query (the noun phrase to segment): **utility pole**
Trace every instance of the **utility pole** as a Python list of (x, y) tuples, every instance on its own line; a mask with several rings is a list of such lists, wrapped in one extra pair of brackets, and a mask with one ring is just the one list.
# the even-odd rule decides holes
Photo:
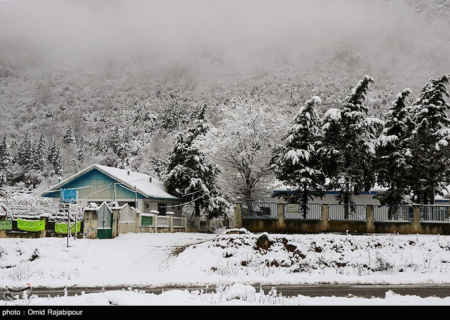
[(137, 197), (137, 186), (135, 186), (135, 207), (136, 211), (138, 209), (137, 206), (138, 208)]
[(67, 247), (69, 247), (69, 239), (71, 234), (70, 233), (70, 209), (68, 204), (63, 204), (65, 210), (66, 208), (67, 212), (67, 227), (68, 231), (67, 238)]
[[(71, 235), (71, 230), (70, 209), (70, 203), (77, 203), (78, 195), (78, 190), (74, 189), (61, 189), (60, 194), (61, 192), (61, 208), (62, 212), (68, 211), (67, 212), (67, 247), (69, 247), (69, 239)], [(76, 234), (76, 217), (75, 219), (75, 236)]]

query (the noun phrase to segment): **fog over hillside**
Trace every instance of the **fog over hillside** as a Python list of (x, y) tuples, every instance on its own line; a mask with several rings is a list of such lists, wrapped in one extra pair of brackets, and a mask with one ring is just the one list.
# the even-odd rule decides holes
[(100, 72), (109, 67), (119, 73), (119, 68), (130, 77), (151, 76), (163, 72), (170, 73), (182, 72), (194, 77), (204, 76), (215, 79), (220, 76), (235, 76), (239, 80), (250, 74), (271, 72), (285, 66), (296, 73), (307, 69), (354, 74), (358, 77), (369, 74), (380, 82), (393, 78), (398, 86), (418, 87), (430, 78), (450, 68), (450, 60), (447, 53), (450, 45), (449, 26), (440, 20), (427, 20), (417, 12), (417, 6), (408, 6), (409, 1), (368, 1), (290, 0), (274, 1), (238, 0), (222, 1), (217, 0), (169, 1), (13, 1), (1, 2), (0, 12), (1, 30), (1, 67), (14, 74), (29, 73), (38, 70), (44, 73), (83, 68), (93, 71)]

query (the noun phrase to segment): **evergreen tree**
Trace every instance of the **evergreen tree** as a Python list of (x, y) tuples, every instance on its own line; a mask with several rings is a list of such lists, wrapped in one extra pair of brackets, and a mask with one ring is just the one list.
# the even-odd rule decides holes
[(320, 160), (318, 151), (321, 147), (321, 137), (320, 118), (317, 111), (317, 107), (321, 102), (320, 98), (315, 96), (310, 100), (306, 101), (305, 105), (300, 108), (286, 137), (284, 145), (275, 149), (273, 157), (271, 159), (271, 167), (274, 172), (277, 179), (283, 182), (294, 194), (284, 193), (281, 195), (287, 202), (301, 203), (303, 217), (306, 218), (307, 214), (307, 204), (309, 199), (313, 200), (317, 196), (322, 198), (325, 194), (325, 176), (323, 170), (321, 170), (322, 161)]
[(194, 205), (195, 215), (200, 217), (201, 209), (205, 210), (210, 218), (225, 215), (229, 207), (229, 203), (222, 194), (216, 183), (217, 178), (220, 172), (219, 168), (207, 162), (205, 153), (200, 148), (202, 139), (209, 128), (205, 116), (206, 106), (203, 106), (196, 120), (196, 127), (190, 129), (185, 133), (181, 133), (177, 134), (172, 153), (168, 158), (167, 173), (165, 180), (165, 185), (168, 192), (195, 204)]
[(131, 135), (128, 128), (124, 134), (121, 133), (117, 125), (108, 138), (108, 146), (113, 152), (118, 159), (120, 159), (120, 167), (125, 167), (129, 161), (128, 160), (130, 155), (131, 145), (130, 147)]
[(11, 155), (8, 144), (7, 145), (6, 133), (3, 138), (2, 143), (0, 146), (0, 176), (1, 174), (0, 181), (0, 185), (2, 186), (7, 182), (10, 169), (11, 165), (12, 167), (13, 158)]
[(78, 154), (77, 159), (81, 165), (84, 165), (85, 158), (84, 141), (83, 139), (80, 139), (79, 146)]
[(95, 141), (95, 146), (94, 146), (96, 153), (96, 155), (98, 155), (102, 153), (105, 149), (104, 144), (101, 138), (99, 136), (96, 142)]
[(117, 156), (119, 152), (120, 152), (122, 148), (121, 146), (123, 142), (122, 136), (121, 134), (118, 126), (116, 126), (114, 130), (113, 130), (108, 138), (108, 147), (110, 147)]
[(17, 163), (25, 168), (29, 168), (32, 163), (32, 143), (30, 139), (29, 132), (26, 132), (25, 136), (20, 145), (16, 156), (17, 158)]
[(63, 137), (63, 141), (68, 145), (76, 145), (76, 139), (75, 134), (73, 130), (72, 126), (70, 126), (66, 133)]
[(40, 161), (39, 146), (38, 144), (39, 142), (32, 144), (31, 153), (31, 158), (30, 169), (34, 170), (39, 171), (41, 167), (40, 165)]
[(47, 163), (47, 151), (46, 140), (43, 134), (41, 134), (40, 137), (38, 146), (37, 150), (39, 165), (39, 169), (42, 173), (45, 169), (45, 167)]
[(56, 159), (58, 151), (58, 147), (55, 141), (53, 141), (50, 145), (47, 157), (49, 163), (54, 166)]
[(11, 166), (12, 164), (13, 159), (11, 155), (7, 141), (6, 134), (5, 134), (3, 138), (2, 143), (0, 146), (0, 170), (4, 170)]
[(150, 163), (154, 173), (155, 173), (157, 178), (161, 180), (164, 180), (163, 176), (165, 171), (167, 167), (167, 163), (168, 159), (164, 159), (157, 156), (151, 156), (150, 159)]
[(411, 118), (411, 113), (406, 100), (411, 93), (411, 90), (407, 88), (397, 95), (397, 99), (392, 104), (390, 109), (386, 112), (384, 128), (377, 142), (377, 182), (379, 186), (387, 187), (387, 190), (380, 192), (375, 197), (384, 205), (391, 205), (388, 214), (388, 219), (391, 220), (396, 208), (395, 205), (406, 204), (410, 203), (409, 194), (410, 193), (408, 176), (411, 176), (411, 168), (408, 164), (408, 145), (413, 130), (415, 126)]
[[(358, 195), (363, 191), (368, 192), (375, 182), (375, 176), (373, 167), (375, 154), (375, 140), (382, 124), (381, 120), (368, 118), (368, 107), (364, 105), (365, 97), (369, 88), (369, 84), (375, 82), (371, 77), (365, 76), (345, 99), (338, 109), (333, 108), (328, 110), (324, 115), (322, 123), (323, 135), (323, 147), (321, 151), (321, 157), (323, 157), (324, 171), (330, 179), (329, 189), (339, 189), (336, 199), (340, 204), (354, 204), (352, 195)], [(344, 218), (348, 219), (349, 209), (347, 205)]]
[(132, 134), (129, 127), (127, 125), (127, 129), (126, 127), (123, 137), (123, 139), (124, 143), (129, 144), (131, 143), (132, 139)]
[(53, 165), (55, 174), (59, 176), (62, 176), (63, 172), (62, 156), (60, 147), (59, 149), (58, 147), (57, 150)]
[(449, 96), (446, 87), (449, 81), (449, 75), (444, 75), (436, 79), (431, 79), (422, 89), (419, 97), (413, 106), (413, 120), (416, 125), (413, 138), (410, 144), (410, 151), (411, 153), (410, 164), (412, 168), (412, 174), (410, 183), (415, 187), (414, 193), (416, 200), (425, 204), (434, 204), (436, 195), (443, 195), (443, 191), (447, 187), (450, 174), (448, 149), (448, 144), (450, 140), (450, 120), (447, 115), (450, 106), (444, 99)]

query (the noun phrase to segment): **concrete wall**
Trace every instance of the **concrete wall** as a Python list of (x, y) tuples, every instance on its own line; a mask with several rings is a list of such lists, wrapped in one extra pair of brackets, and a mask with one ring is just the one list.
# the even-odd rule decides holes
[(84, 211), (84, 221), (83, 234), (83, 238), (92, 239), (97, 239), (98, 221), (98, 215), (97, 210), (93, 209), (92, 210), (86, 209)]
[(23, 238), (28, 239), (41, 238), (45, 238), (46, 236), (46, 231), (33, 232), (25, 231), (0, 230), (0, 238)]
[(137, 232), (137, 223), (135, 222), (131, 222), (125, 221), (127, 222), (119, 222), (118, 229), (118, 233), (120, 234), (133, 233)]
[(260, 218), (242, 219), (240, 212), (240, 204), (237, 203), (234, 214), (234, 228), (244, 228), (251, 232), (285, 233), (288, 234), (312, 234), (330, 232), (358, 234), (375, 233), (421, 234), (433, 234), (450, 235), (450, 223), (440, 223), (420, 222), (420, 205), (414, 206), (414, 218), (412, 222), (373, 222), (373, 205), (367, 205), (367, 221), (328, 221), (328, 204), (322, 204), (322, 219), (313, 221), (309, 220), (284, 220), (284, 204), (279, 203), (278, 206), (278, 217), (275, 219), (264, 219)]

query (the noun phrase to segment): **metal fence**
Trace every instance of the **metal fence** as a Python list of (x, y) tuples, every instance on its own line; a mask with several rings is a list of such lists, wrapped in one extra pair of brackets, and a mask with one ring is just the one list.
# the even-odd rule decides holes
[(367, 205), (351, 204), (330, 204), (328, 208), (328, 221), (367, 221)]
[(248, 202), (241, 204), (241, 215), (242, 219), (278, 219), (278, 212), (277, 203), (273, 202)]
[(284, 205), (284, 220), (322, 220), (322, 204), (312, 203), (302, 204), (300, 203), (288, 203)]
[(413, 222), (413, 206), (407, 205), (373, 205), (373, 221), (376, 222)]
[(445, 223), (450, 223), (449, 213), (450, 207), (450, 206), (446, 206), (426, 205), (422, 205), (420, 208), (420, 221), (422, 222)]

